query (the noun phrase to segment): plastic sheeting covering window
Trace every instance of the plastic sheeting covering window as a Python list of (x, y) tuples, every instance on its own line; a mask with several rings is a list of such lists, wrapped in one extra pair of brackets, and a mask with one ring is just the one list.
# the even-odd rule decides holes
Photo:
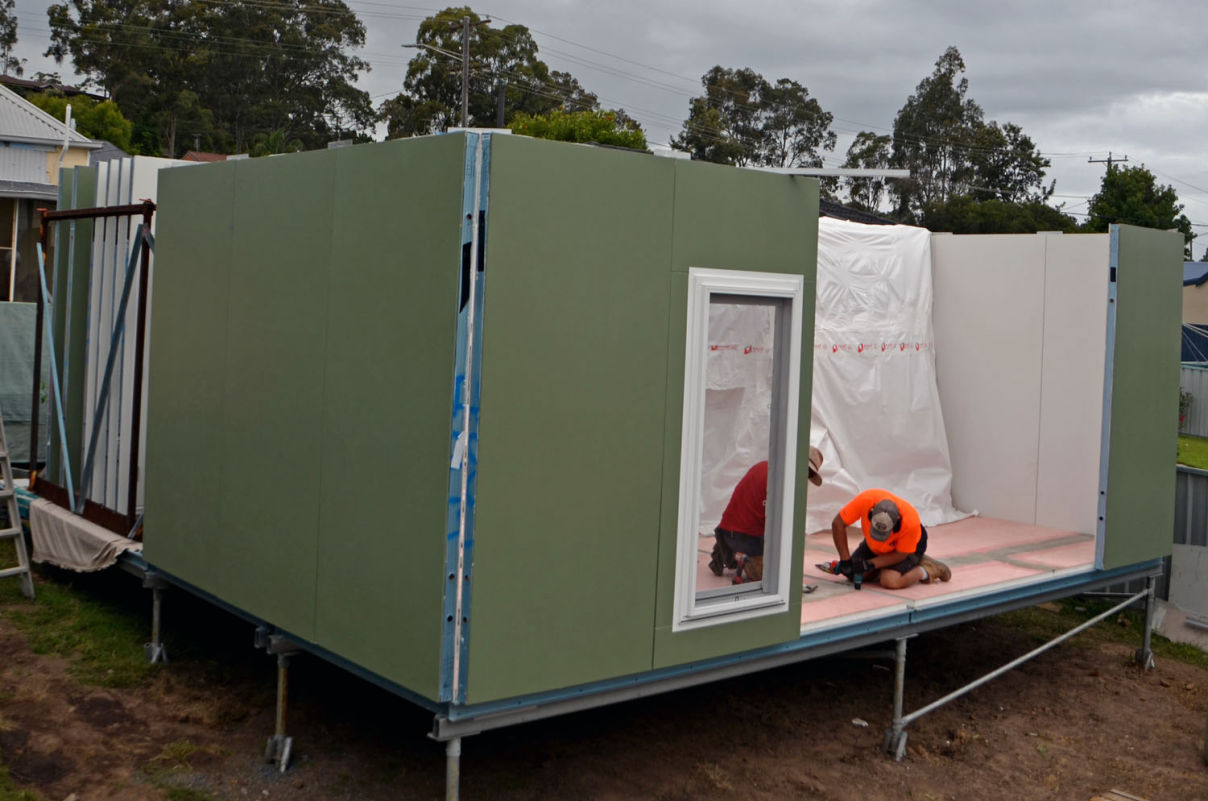
[(907, 226), (877, 226), (820, 218), (810, 443), (824, 453), (823, 486), (809, 489), (806, 532), (828, 529), (835, 514), (859, 490), (876, 487), (887, 489), (915, 505), (925, 525), (937, 525), (967, 517), (951, 505), (952, 469), (936, 381), (932, 313), (931, 232)]

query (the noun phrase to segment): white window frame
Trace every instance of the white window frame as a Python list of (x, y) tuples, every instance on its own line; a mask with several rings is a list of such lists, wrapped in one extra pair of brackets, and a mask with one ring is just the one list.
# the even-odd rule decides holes
[[(676, 632), (782, 613), (789, 609), (796, 475), (802, 320), (804, 303), (804, 278), (800, 275), (700, 268), (689, 268), (684, 386), (677, 535), (677, 551), (672, 630)], [(784, 463), (773, 466), (769, 474), (778, 480), (778, 487), (769, 486), (768, 496), (779, 498), (776, 530), (767, 532), (776, 553), (765, 553), (765, 566), (774, 568), (774, 575), (767, 572), (755, 591), (724, 594), (719, 597), (698, 598), (696, 589), (700, 488), (703, 449), (709, 314), (712, 295), (730, 295), (789, 300), (790, 318), (788, 328), (784, 404), (782, 425), (773, 424), (772, 431), (781, 434), (780, 448), (774, 447), (772, 457), (780, 454)]]

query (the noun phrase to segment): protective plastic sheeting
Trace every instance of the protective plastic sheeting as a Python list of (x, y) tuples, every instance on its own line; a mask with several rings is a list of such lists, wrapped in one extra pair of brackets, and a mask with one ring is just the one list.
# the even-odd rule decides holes
[(835, 514), (856, 492), (873, 487), (885, 488), (915, 505), (925, 525), (933, 526), (967, 517), (953, 507), (951, 497), (952, 468), (936, 382), (932, 317), (931, 232), (907, 226), (874, 226), (826, 218), (820, 219), (813, 373), (811, 443), (824, 453), (823, 486), (809, 489), (806, 532), (828, 528)]

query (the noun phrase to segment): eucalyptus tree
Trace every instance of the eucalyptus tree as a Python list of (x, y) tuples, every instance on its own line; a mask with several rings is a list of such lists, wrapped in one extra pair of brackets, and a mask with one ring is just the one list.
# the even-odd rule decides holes
[(950, 47), (937, 60), (932, 74), (922, 80), (894, 118), (890, 166), (910, 169), (911, 178), (889, 183), (898, 218), (912, 222), (921, 218), (926, 208), (943, 204), (956, 197), (969, 195), (977, 199), (996, 199), (1011, 203), (1043, 202), (1053, 191), (1042, 186), (1048, 162), (1018, 125), (986, 122), (983, 108), (967, 95), (969, 86), (963, 58), (955, 47)]
[[(600, 109), (596, 95), (586, 91), (572, 74), (552, 70), (538, 56), (538, 46), (527, 27), (516, 23), (497, 28), (467, 6), (447, 8), (420, 22), (416, 38), (416, 53), (409, 63), (401, 92), (381, 105), (378, 118), (386, 123), (389, 137), (397, 137), (438, 132), (460, 124), (463, 75), (463, 43), (468, 54), (468, 126), (489, 127), (508, 122), (516, 113), (537, 116), (554, 111), (594, 111)], [(469, 34), (465, 44), (462, 40), (467, 19)]]
[(142, 151), (178, 155), (185, 147), (203, 141), (211, 148), (238, 152), (247, 148), (256, 135), (279, 132), (288, 140), (299, 139), (308, 147), (317, 147), (346, 132), (369, 129), (374, 118), (367, 93), (355, 87), (355, 80), (369, 65), (349, 51), (364, 45), (365, 27), (342, 0), (283, 0), (271, 3), (241, 3), (206, 0), (68, 0), (48, 6), (51, 41), (46, 53), (60, 63), (69, 57), (75, 70), (110, 97), (135, 124), (134, 141)]
[(750, 68), (733, 69), (716, 66), (702, 76), (704, 94), (689, 100), (689, 115), (680, 132), (671, 142), (673, 148), (689, 153), (694, 159), (741, 166), (822, 166), (822, 152), (834, 149), (838, 137), (831, 129), (833, 115), (823, 109), (805, 86), (784, 77), (772, 83)]

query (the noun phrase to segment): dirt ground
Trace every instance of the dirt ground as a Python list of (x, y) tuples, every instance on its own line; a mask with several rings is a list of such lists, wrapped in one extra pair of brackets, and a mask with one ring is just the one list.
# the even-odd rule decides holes
[[(891, 718), (892, 674), (889, 661), (832, 658), (467, 738), (463, 742), (461, 798), (466, 799), (824, 799), (836, 801), (879, 799), (1090, 799), (1113, 788), (1150, 801), (1208, 800), (1208, 769), (1203, 760), (1208, 671), (1163, 659), (1154, 672), (1142, 672), (1133, 664), (1130, 646), (1078, 637), (911, 725), (908, 756), (898, 763), (882, 755), (878, 747)], [(288, 731), (294, 738), (294, 765), (283, 775), (263, 761), (265, 739), (273, 732), (275, 661), (252, 648), (250, 626), (216, 611), (194, 610), (185, 633), (201, 650), (178, 656), (139, 690), (117, 690), (83, 686), (71, 678), (65, 659), (31, 653), (26, 640), (0, 608), (0, 757), (17, 789), (32, 790), (44, 801), (271, 799), (302, 801), (442, 799), (445, 767), (443, 746), (427, 738), (431, 715), (310, 656), (294, 661)], [(1017, 627), (992, 618), (911, 639), (906, 683), (908, 712), (1036, 646), (1037, 640)], [(179, 604), (166, 608), (165, 629), (170, 630)]]

